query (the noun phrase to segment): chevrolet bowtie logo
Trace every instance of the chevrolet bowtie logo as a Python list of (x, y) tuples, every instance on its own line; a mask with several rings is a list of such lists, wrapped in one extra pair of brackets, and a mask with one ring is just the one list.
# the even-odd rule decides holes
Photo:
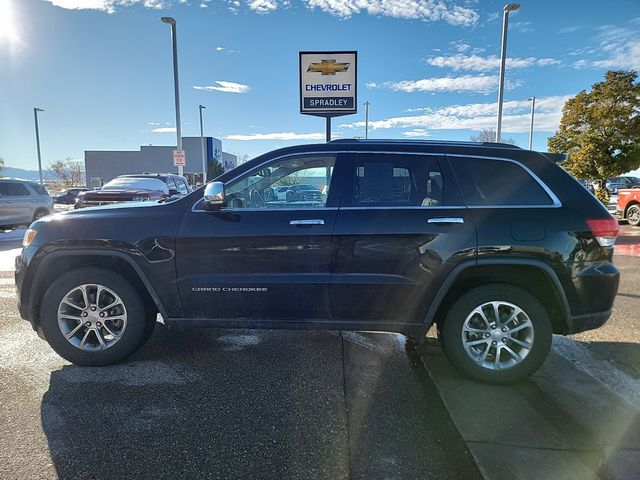
[(321, 73), (321, 75), (334, 75), (338, 72), (345, 72), (348, 70), (350, 63), (336, 63), (336, 59), (330, 59), (328, 60), (322, 60), (321, 63), (311, 63), (308, 68), (306, 72), (314, 72)]

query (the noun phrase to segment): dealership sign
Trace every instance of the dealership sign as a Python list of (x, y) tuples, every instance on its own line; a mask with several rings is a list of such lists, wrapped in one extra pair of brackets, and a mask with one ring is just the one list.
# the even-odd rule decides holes
[(357, 51), (342, 51), (338, 52), (299, 52), (300, 81), (300, 113), (305, 114), (325, 117), (329, 117), (353, 114), (357, 113)]

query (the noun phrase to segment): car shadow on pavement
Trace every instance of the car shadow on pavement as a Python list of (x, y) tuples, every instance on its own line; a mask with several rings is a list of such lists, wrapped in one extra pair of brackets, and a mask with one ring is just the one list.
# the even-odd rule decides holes
[(395, 336), (317, 331), (220, 330), (204, 329), (182, 331), (158, 327), (147, 346), (124, 363), (108, 367), (86, 368), (69, 365), (51, 373), (49, 388), (41, 400), (41, 421), (59, 478), (209, 478), (232, 479), (453, 478), (481, 478), (423, 369), (409, 359)]

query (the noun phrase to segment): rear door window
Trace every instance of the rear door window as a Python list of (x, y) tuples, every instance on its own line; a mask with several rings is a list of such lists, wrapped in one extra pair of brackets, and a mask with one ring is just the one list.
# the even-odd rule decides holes
[(554, 204), (553, 200), (538, 181), (520, 165), (512, 161), (448, 156), (463, 193), (467, 205), (472, 206), (548, 206)]
[(444, 204), (444, 193), (442, 172), (437, 158), (433, 156), (368, 154), (363, 153), (358, 155), (355, 161), (351, 206), (383, 206), (387, 207), (400, 206), (439, 206)]
[(25, 186), (19, 183), (13, 182), (9, 182), (8, 184), (7, 182), (8, 191), (7, 195), (10, 196), (28, 196), (31, 194), (30, 193)]

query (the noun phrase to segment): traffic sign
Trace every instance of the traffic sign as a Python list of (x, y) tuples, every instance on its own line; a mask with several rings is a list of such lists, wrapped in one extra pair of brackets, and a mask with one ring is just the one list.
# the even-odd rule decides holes
[(173, 165), (177, 167), (182, 167), (186, 166), (186, 155), (184, 150), (173, 150)]

